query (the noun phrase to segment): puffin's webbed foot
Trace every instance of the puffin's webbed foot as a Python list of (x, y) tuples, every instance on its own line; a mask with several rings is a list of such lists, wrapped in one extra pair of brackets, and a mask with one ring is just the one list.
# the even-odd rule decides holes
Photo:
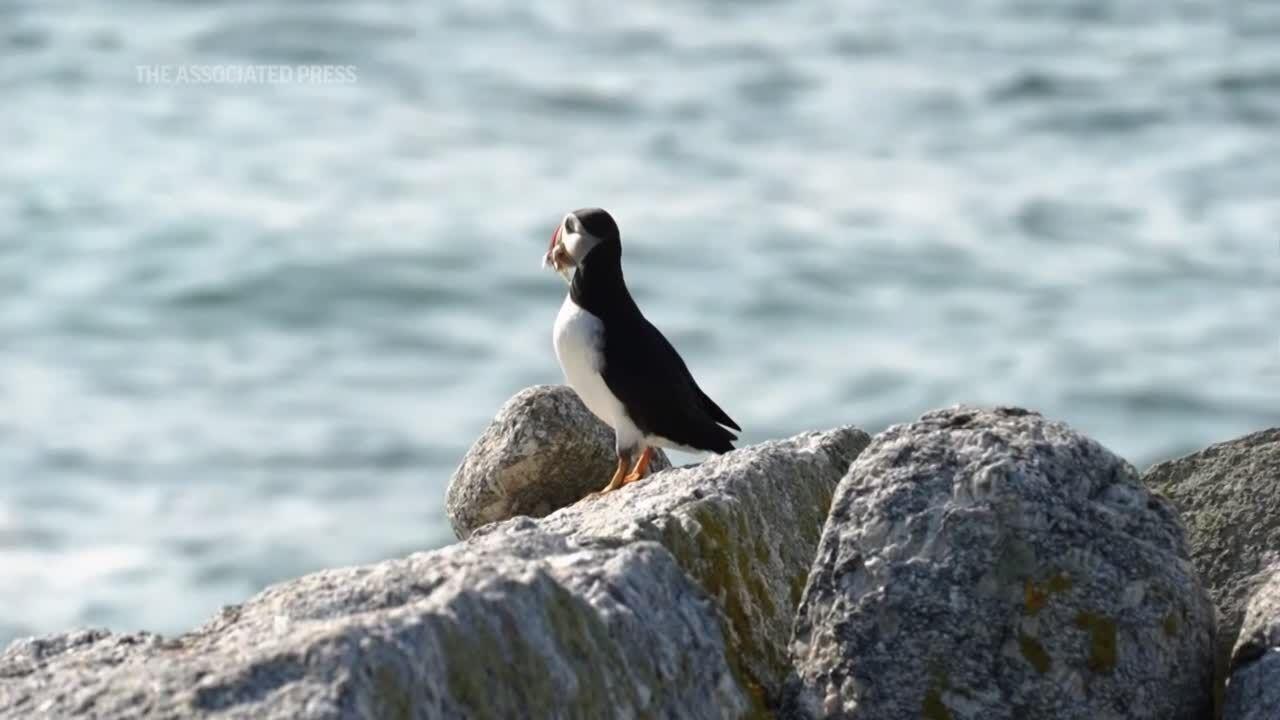
[(618, 489), (622, 486), (627, 475), (627, 471), (629, 463), (629, 457), (625, 455), (619, 455), (617, 467), (613, 476), (607, 485), (599, 491), (590, 494), (586, 497), (595, 497)]
[(646, 447), (635, 465), (634, 469), (621, 480), (621, 485), (626, 485), (642, 479), (648, 475), (648, 468), (654, 452), (652, 448)]

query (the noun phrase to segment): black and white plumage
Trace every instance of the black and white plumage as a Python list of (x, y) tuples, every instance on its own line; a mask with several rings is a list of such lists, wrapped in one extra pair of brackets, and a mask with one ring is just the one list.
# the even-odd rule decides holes
[[(644, 476), (652, 447), (723, 453), (732, 450), (738, 425), (699, 387), (681, 357), (657, 328), (644, 317), (628, 290), (622, 273), (620, 233), (612, 217), (600, 208), (585, 208), (567, 214), (554, 233), (544, 263), (562, 273), (571, 285), (552, 332), (555, 350), (567, 380), (591, 412), (615, 429), (619, 467), (605, 492)], [(638, 453), (634, 468), (628, 475), (624, 473)]]

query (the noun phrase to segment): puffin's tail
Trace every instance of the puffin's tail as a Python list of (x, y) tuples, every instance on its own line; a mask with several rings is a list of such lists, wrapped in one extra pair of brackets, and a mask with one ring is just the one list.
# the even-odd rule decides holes
[(701, 400), (703, 407), (716, 423), (727, 426), (732, 429), (740, 432), (742, 428), (704, 392), (700, 388), (694, 385)]
[(729, 452), (735, 449), (733, 442), (737, 440), (736, 435), (718, 424), (707, 421), (696, 448), (720, 454)]

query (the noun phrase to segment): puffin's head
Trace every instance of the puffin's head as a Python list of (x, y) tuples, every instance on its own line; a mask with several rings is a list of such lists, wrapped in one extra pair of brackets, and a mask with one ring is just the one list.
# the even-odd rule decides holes
[(620, 233), (614, 220), (605, 210), (598, 208), (583, 208), (566, 214), (553, 233), (549, 247), (543, 259), (543, 266), (552, 268), (561, 274), (567, 282), (572, 280), (572, 268), (581, 265), (592, 251), (602, 246), (620, 251)]

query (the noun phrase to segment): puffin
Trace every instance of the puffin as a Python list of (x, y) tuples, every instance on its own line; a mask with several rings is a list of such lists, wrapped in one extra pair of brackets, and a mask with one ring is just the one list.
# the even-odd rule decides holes
[(554, 230), (542, 265), (560, 273), (570, 287), (553, 326), (554, 350), (567, 382), (591, 412), (615, 430), (617, 467), (613, 476), (598, 494), (609, 493), (645, 477), (655, 447), (719, 454), (731, 451), (741, 427), (699, 387), (683, 359), (663, 334), (644, 316), (627, 288), (622, 269), (622, 249), (619, 227), (611, 215), (601, 208), (584, 208), (567, 213)]

